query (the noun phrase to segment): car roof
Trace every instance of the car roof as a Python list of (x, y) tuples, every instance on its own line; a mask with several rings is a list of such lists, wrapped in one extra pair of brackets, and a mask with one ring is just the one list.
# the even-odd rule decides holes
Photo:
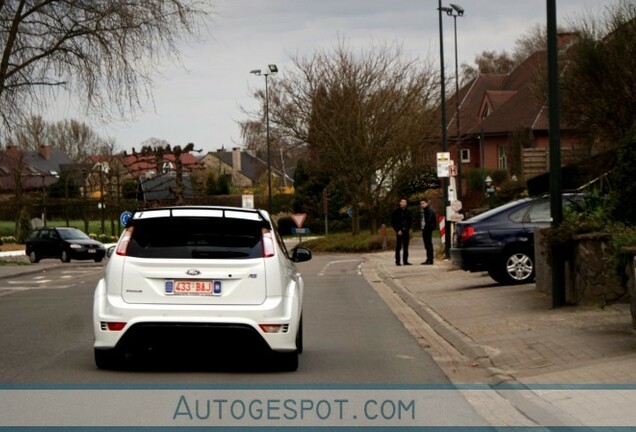
[[(549, 199), (551, 195), (545, 194), (543, 195), (528, 197), (509, 202), (500, 206), (488, 210), (488, 211), (479, 214), (465, 221), (466, 222), (477, 222), (502, 213), (508, 210), (514, 209), (542, 199)], [(572, 200), (573, 199), (582, 199), (585, 194), (566, 192), (562, 194), (563, 198)]]
[(510, 209), (514, 209), (518, 207), (522, 206), (535, 201), (541, 197), (529, 197), (518, 200), (512, 201), (497, 207), (488, 210), (488, 211), (479, 214), (465, 221), (466, 222), (477, 222), (481, 220), (486, 219), (492, 216), (497, 215)]

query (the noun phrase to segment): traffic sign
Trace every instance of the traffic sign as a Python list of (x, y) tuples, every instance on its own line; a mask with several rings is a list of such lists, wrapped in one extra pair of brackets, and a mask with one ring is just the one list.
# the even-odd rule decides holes
[(307, 214), (305, 213), (298, 213), (296, 214), (292, 214), (291, 217), (294, 222), (298, 228), (301, 228), (307, 216)]
[(452, 163), (450, 156), (450, 152), (437, 152), (437, 177), (449, 177), (449, 168)]
[(310, 233), (310, 229), (308, 228), (292, 228), (291, 232), (293, 233), (291, 234), (308, 234)]
[(125, 211), (121, 213), (120, 218), (121, 225), (125, 227), (132, 216), (132, 213), (128, 211)]
[(455, 200), (451, 202), (451, 208), (456, 212), (460, 211), (462, 208), (462, 202), (459, 200)]

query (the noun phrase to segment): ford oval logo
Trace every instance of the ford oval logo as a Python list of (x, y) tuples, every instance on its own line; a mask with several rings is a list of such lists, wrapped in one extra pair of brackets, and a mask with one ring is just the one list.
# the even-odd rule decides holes
[(192, 276), (200, 275), (202, 273), (199, 270), (195, 269), (190, 269), (186, 271), (186, 274)]

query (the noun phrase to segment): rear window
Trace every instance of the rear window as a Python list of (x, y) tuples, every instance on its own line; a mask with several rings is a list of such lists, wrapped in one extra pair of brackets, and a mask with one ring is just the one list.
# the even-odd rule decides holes
[(261, 239), (264, 222), (259, 220), (239, 219), (224, 217), (186, 217), (161, 217), (135, 220), (132, 225), (134, 227), (131, 240), (127, 252), (128, 256), (147, 258), (218, 259), (240, 259), (259, 258), (263, 256)]

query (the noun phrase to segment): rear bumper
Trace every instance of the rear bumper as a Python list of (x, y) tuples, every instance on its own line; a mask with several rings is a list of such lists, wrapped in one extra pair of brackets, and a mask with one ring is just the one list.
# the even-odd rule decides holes
[(92, 253), (85, 251), (75, 251), (71, 249), (69, 253), (70, 258), (74, 260), (100, 260), (104, 259), (106, 253), (105, 249), (101, 250), (97, 250), (96, 252)]
[(451, 260), (454, 267), (464, 270), (472, 272), (486, 271), (494, 266), (497, 262), (501, 255), (501, 248), (483, 247), (478, 248), (451, 248), (450, 250)]
[[(120, 348), (127, 350), (141, 349), (158, 344), (175, 344), (183, 346), (210, 345), (220, 350), (267, 347), (274, 351), (287, 352), (296, 351), (296, 335), (298, 331), (301, 312), (299, 296), (292, 291), (286, 296), (267, 299), (263, 304), (244, 306), (232, 305), (196, 306), (192, 305), (128, 304), (116, 296), (107, 296), (104, 283), (101, 279), (95, 291), (93, 314), (95, 340), (94, 347), (99, 349)], [(278, 333), (266, 333), (261, 329), (260, 324), (280, 324), (285, 330)], [(121, 331), (108, 330), (106, 322), (126, 323)]]

